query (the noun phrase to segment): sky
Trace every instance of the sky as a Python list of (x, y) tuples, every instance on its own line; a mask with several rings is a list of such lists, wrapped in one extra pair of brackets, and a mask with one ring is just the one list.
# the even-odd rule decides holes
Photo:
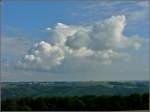
[(19, 1), (16, 0), (12, 1), (6, 0), (1, 3), (1, 33), (1, 75), (2, 81), (92, 81), (108, 81), (113, 80), (117, 81), (124, 80), (148, 80), (149, 76), (149, 56), (148, 52), (149, 48), (149, 1), (147, 0), (142, 1), (138, 0), (129, 1), (113, 0), (115, 1), (109, 0), (103, 1), (93, 0), (81, 1), (79, 0), (75, 1), (71, 0), (61, 1)]

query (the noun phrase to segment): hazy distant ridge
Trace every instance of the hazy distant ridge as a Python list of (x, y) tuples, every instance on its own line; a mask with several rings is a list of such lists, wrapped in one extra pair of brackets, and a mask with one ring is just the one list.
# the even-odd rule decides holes
[(132, 93), (139, 93), (141, 94), (149, 91), (149, 82), (147, 81), (107, 81), (108, 82), (102, 81), (88, 81), (82, 82), (78, 81), (80, 82), (3, 82), (2, 85), (2, 99), (12, 98), (15, 97), (34, 96), (73, 96), (92, 95), (128, 95)]

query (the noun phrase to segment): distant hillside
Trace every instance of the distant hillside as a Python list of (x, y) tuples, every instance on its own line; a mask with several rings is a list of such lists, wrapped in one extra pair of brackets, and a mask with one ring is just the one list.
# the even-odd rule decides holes
[(74, 96), (91, 95), (95, 95), (99, 96), (104, 95), (128, 95), (133, 93), (137, 93), (141, 94), (147, 92), (149, 92), (149, 82), (147, 81), (125, 81), (119, 82), (111, 81), (107, 82), (103, 81), (87, 81), (83, 82), (2, 82), (1, 91), (2, 100), (3, 100), (16, 97), (24, 97), (29, 96), (33, 97), (42, 96)]

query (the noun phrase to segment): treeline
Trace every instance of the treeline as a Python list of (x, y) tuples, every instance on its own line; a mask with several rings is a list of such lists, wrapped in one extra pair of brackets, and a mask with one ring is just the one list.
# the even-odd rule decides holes
[(94, 111), (98, 110), (100, 111), (104, 110), (106, 111), (113, 110), (111, 111), (124, 110), (148, 110), (149, 108), (149, 93), (144, 93), (146, 94), (132, 94), (128, 96), (118, 96), (120, 95), (112, 96), (90, 96), (92, 95), (84, 96), (77, 96), (59, 97), (39, 97), (35, 98), (31, 97), (26, 97), (17, 99), (17, 98), (6, 100), (1, 102), (1, 107), (3, 111), (15, 111), (19, 110), (40, 111), (48, 110), (57, 111), (61, 111), (66, 110), (64, 111), (75, 110), (89, 110)]

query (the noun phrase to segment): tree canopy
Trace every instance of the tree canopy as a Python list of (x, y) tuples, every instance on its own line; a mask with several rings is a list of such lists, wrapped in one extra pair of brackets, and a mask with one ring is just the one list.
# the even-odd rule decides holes
[(149, 93), (145, 93), (141, 95), (142, 94), (136, 94), (136, 93), (128, 96), (124, 96), (118, 95), (110, 96), (106, 95), (100, 96), (89, 95), (83, 96), (77, 96), (59, 97), (29, 97), (17, 98), (9, 99), (2, 101), (2, 110), (6, 111), (15, 110), (31, 110), (35, 111), (38, 110), (38, 111), (41, 110), (43, 111), (50, 110), (54, 111), (59, 110), (63, 111), (72, 110), (92, 110), (90, 111), (103, 110), (107, 111), (110, 110), (114, 111), (121, 110), (148, 110), (149, 108)]

